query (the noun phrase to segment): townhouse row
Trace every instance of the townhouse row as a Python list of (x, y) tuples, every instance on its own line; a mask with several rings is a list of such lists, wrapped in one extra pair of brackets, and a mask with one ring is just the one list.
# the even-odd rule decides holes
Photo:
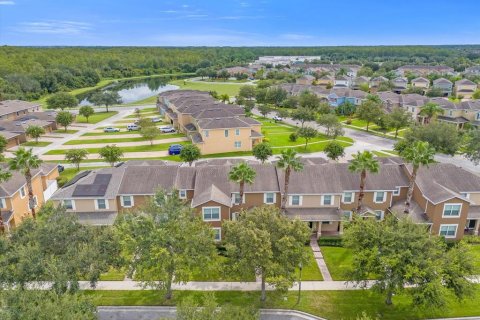
[(261, 142), (263, 137), (261, 130), (261, 123), (251, 118), (245, 116), (245, 109), (237, 105), (225, 104), (217, 101), (207, 92), (191, 90), (175, 90), (163, 92), (159, 95), (157, 105), (159, 111), (171, 125), (181, 132), (185, 133), (189, 137), (193, 144), (197, 145), (203, 155), (228, 152), (251, 151), (253, 146)]
[[(244, 197), (240, 200), (238, 184), (229, 181), (228, 174), (232, 167), (242, 160), (210, 160), (197, 162), (193, 168), (165, 161), (129, 161), (120, 166), (83, 172), (69, 183), (57, 191), (52, 198), (55, 204), (64, 206), (68, 212), (77, 215), (81, 222), (96, 225), (111, 225), (120, 211), (140, 207), (158, 190), (177, 190), (179, 197), (186, 200), (198, 215), (216, 231), (216, 240), (222, 240), (222, 222), (235, 219), (241, 211), (264, 205), (279, 207), (284, 193), (284, 172), (272, 164), (249, 163), (256, 173), (254, 184), (246, 184)], [(381, 159), (380, 173), (368, 175), (362, 209), (357, 213), (366, 218), (381, 220), (389, 213), (400, 218), (406, 216), (417, 223), (423, 224), (433, 233), (451, 239), (460, 239), (466, 234), (478, 234), (480, 227), (480, 178), (452, 164), (434, 164), (427, 168), (421, 168), (415, 186), (410, 214), (402, 213), (408, 188), (411, 169), (398, 158)], [(288, 198), (285, 213), (288, 217), (300, 219), (310, 226), (312, 233), (317, 236), (342, 234), (344, 224), (351, 219), (358, 200), (360, 180), (359, 174), (350, 172), (346, 163), (329, 163), (319, 158), (305, 158), (303, 171), (291, 173)]]

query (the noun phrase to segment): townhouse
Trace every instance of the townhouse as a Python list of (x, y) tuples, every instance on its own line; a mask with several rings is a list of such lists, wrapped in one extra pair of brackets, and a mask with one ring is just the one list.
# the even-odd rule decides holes
[[(235, 159), (201, 161), (191, 167), (164, 161), (129, 161), (117, 167), (85, 171), (56, 192), (52, 198), (55, 204), (64, 206), (69, 213), (77, 215), (81, 222), (97, 225), (107, 225), (113, 223), (117, 214), (122, 211), (140, 207), (159, 189), (178, 192), (178, 196), (186, 201), (203, 220), (214, 228), (216, 240), (222, 240), (222, 222), (236, 219), (241, 211), (264, 205), (280, 207), (284, 188), (284, 171), (279, 169), (273, 164), (261, 164), (254, 161), (248, 163), (257, 173), (253, 184), (246, 184), (244, 197), (240, 200), (239, 185), (227, 179), (232, 166), (243, 160)], [(425, 225), (432, 233), (459, 240), (466, 234), (478, 235), (480, 227), (480, 178), (452, 164), (433, 164), (427, 168), (422, 167), (419, 171), (414, 189), (411, 211), (408, 215), (402, 212), (407, 193), (411, 168), (399, 158), (382, 158), (379, 173), (367, 175), (365, 193), (362, 209), (357, 213), (365, 218), (381, 220), (389, 213), (399, 217), (406, 216), (414, 221)], [(304, 169), (290, 175), (289, 191), (285, 213), (289, 218), (298, 218), (310, 226), (312, 233), (317, 236), (342, 234), (344, 224), (350, 220), (356, 207), (359, 194), (360, 174), (349, 172), (347, 163), (330, 163), (318, 158), (303, 159)]]
[(355, 89), (359, 89), (363, 86), (369, 86), (370, 80), (370, 78), (365, 76), (360, 76), (355, 78), (354, 78), (352, 82), (352, 88)]
[(466, 79), (462, 79), (455, 82), (455, 94), (457, 97), (461, 97), (465, 99), (471, 99), (474, 93), (477, 89), (477, 84), (474, 82), (470, 80)]
[(389, 79), (385, 77), (381, 76), (379, 76), (371, 79), (369, 84), (371, 89), (376, 90), (380, 85), (380, 84), (384, 83), (388, 83), (389, 81)]
[[(25, 218), (31, 215), (31, 209), (29, 203), (28, 192), (24, 175), (17, 171), (13, 171), (11, 177), (8, 181), (0, 183), (0, 213), (2, 218), (0, 222), (7, 230), (19, 224)], [(35, 207), (37, 211), (44, 203), (50, 199), (53, 194), (57, 189), (57, 183), (56, 179), (59, 175), (57, 165), (49, 163), (42, 163), (38, 169), (32, 169), (32, 183)], [(5, 167), (4, 163), (0, 165)]]
[(315, 80), (315, 77), (311, 75), (304, 75), (296, 79), (296, 84), (305, 85), (312, 85)]
[(408, 88), (408, 79), (404, 77), (398, 77), (392, 80), (393, 87), (392, 91), (396, 92), (397, 93), (401, 93)]
[(209, 93), (205, 92), (190, 90), (174, 90), (164, 92), (159, 95), (157, 106), (161, 114), (164, 115), (166, 121), (171, 123), (175, 128), (181, 132), (186, 133), (193, 143), (198, 146), (202, 154), (207, 154), (240, 151), (251, 151), (254, 145), (261, 142), (263, 137), (261, 133), (261, 123), (253, 119), (246, 117), (244, 109), (238, 105), (234, 105), (221, 103), (212, 98)]
[(14, 120), (18, 118), (31, 112), (36, 112), (41, 110), (40, 104), (36, 103), (18, 100), (5, 100), (0, 102), (0, 120)]
[(433, 88), (438, 90), (441, 91), (442, 95), (446, 97), (448, 97), (452, 95), (453, 89), (453, 84), (450, 80), (443, 78), (439, 78), (434, 80), (433, 81)]
[(469, 75), (480, 75), (480, 65), (475, 65), (477, 66), (472, 66), (465, 69), (464, 74)]
[(454, 75), (454, 69), (450, 67), (441, 65), (432, 66), (426, 65), (407, 65), (399, 67), (394, 72), (399, 76), (405, 76), (408, 72), (417, 76), (426, 76), (430, 74), (441, 74)]
[(424, 91), (428, 89), (430, 86), (430, 80), (423, 77), (418, 77), (416, 78), (411, 80), (411, 86), (414, 88), (420, 88), (424, 90)]
[(287, 83), (277, 86), (287, 91), (288, 94), (293, 95), (298, 95), (305, 91), (311, 92), (317, 95), (321, 100), (325, 100), (329, 102), (330, 106), (335, 107), (347, 102), (351, 103), (355, 105), (360, 105), (362, 101), (366, 98), (367, 94), (366, 92), (359, 90), (355, 90), (345, 87), (339, 87), (330, 89), (326, 89), (319, 86), (294, 84)]

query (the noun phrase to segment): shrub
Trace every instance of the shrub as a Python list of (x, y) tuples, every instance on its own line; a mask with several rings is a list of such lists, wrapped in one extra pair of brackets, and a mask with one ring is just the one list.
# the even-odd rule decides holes
[(289, 140), (292, 142), (296, 142), (298, 138), (298, 134), (296, 133), (291, 133), (289, 136)]
[(349, 118), (345, 121), (346, 124), (351, 125), (352, 124), (352, 120), (353, 119)]
[(343, 247), (342, 237), (321, 237), (318, 239), (318, 244), (321, 246), (342, 247)]
[(480, 238), (479, 236), (467, 235), (463, 237), (463, 239), (466, 243), (473, 244), (480, 244)]

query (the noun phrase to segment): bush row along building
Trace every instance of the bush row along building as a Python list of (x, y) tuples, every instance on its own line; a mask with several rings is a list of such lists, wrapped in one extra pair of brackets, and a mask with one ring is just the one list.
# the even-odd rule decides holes
[(191, 90), (174, 90), (161, 93), (159, 96), (157, 106), (161, 114), (165, 116), (165, 120), (182, 133), (186, 133), (193, 143), (198, 146), (202, 154), (207, 154), (242, 151), (251, 151), (254, 145), (261, 142), (263, 137), (261, 133), (261, 123), (245, 116), (245, 112), (243, 107), (237, 105), (225, 104), (216, 100), (207, 92)]
[[(271, 164), (249, 163), (256, 173), (254, 184), (246, 184), (243, 200), (239, 195), (239, 184), (229, 181), (228, 174), (232, 166), (243, 160), (209, 160), (197, 162), (193, 168), (162, 161), (129, 161), (120, 166), (83, 172), (55, 193), (52, 198), (56, 205), (63, 205), (69, 212), (78, 216), (81, 222), (96, 225), (111, 225), (120, 211), (141, 207), (159, 188), (168, 192), (178, 192), (178, 196), (186, 201), (205, 222), (210, 224), (216, 231), (217, 241), (222, 239), (222, 222), (235, 219), (242, 210), (264, 205), (280, 207), (284, 188), (284, 171)], [(411, 169), (409, 165), (403, 164), (400, 158), (382, 158), (379, 174), (368, 174), (363, 205), (359, 214), (366, 218), (381, 220), (389, 213), (399, 217), (407, 216), (418, 224), (423, 224), (434, 234), (438, 234), (450, 239), (460, 239), (466, 234), (478, 234), (480, 226), (480, 178), (452, 164), (432, 164), (429, 168), (421, 167), (417, 177), (410, 214), (403, 213)], [(298, 218), (308, 224), (316, 236), (342, 234), (344, 223), (350, 219), (356, 206), (359, 193), (360, 175), (349, 171), (347, 163), (329, 163), (319, 158), (303, 158), (304, 170), (291, 173), (288, 198), (285, 213), (289, 218)]]
[(35, 103), (17, 100), (6, 100), (4, 101), (0, 101), (0, 134), (6, 138), (7, 142), (7, 149), (21, 144), (27, 141), (28, 138), (25, 132), (28, 127), (34, 125), (39, 126), (44, 128), (47, 133), (57, 129), (57, 125), (55, 120), (56, 112), (52, 111), (42, 112), (39, 104)]

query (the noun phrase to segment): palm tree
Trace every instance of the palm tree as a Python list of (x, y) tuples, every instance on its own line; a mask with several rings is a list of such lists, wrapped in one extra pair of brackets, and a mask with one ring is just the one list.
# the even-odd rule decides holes
[(246, 163), (242, 162), (231, 169), (229, 173), (229, 179), (234, 182), (239, 183), (239, 189), (240, 203), (244, 202), (243, 201), (244, 189), (245, 183), (253, 184), (256, 174), (255, 170)]
[(33, 193), (31, 169), (35, 169), (39, 168), (42, 162), (37, 156), (33, 154), (32, 149), (19, 148), (14, 154), (14, 158), (10, 159), (8, 163), (10, 171), (16, 170), (21, 172), (25, 177), (27, 185), (29, 201), (29, 206), (32, 212), (33, 218), (36, 218), (35, 209), (34, 197)]
[(427, 166), (434, 161), (435, 149), (430, 146), (428, 142), (417, 141), (405, 148), (401, 155), (406, 162), (412, 164), (413, 168), (409, 183), (409, 187), (405, 204), (404, 212), (409, 213), (411, 201), (413, 193), (416, 178), (418, 170), (421, 166)]
[(281, 156), (277, 157), (278, 158), (277, 167), (285, 170), (285, 174), (284, 191), (281, 204), (281, 209), (283, 210), (285, 209), (288, 195), (288, 191), (289, 185), (290, 174), (292, 170), (297, 171), (301, 171), (303, 168), (303, 164), (297, 156), (297, 152), (292, 148), (281, 151)]
[(434, 103), (430, 102), (428, 102), (421, 108), (420, 115), (421, 115), (425, 116), (426, 124), (430, 123), (430, 121), (435, 119), (436, 118), (438, 114), (443, 114), (443, 109), (438, 105)]
[(356, 172), (356, 173), (360, 172), (360, 191), (358, 199), (357, 207), (356, 212), (360, 212), (364, 195), (365, 183), (366, 183), (367, 171), (371, 173), (379, 173), (379, 165), (378, 161), (374, 158), (374, 154), (369, 151), (362, 151), (364, 152), (359, 152), (355, 155), (353, 155), (353, 159), (348, 167), (351, 172)]
[(230, 98), (228, 94), (223, 94), (221, 95), (220, 96), (220, 100), (224, 103), (229, 102)]

